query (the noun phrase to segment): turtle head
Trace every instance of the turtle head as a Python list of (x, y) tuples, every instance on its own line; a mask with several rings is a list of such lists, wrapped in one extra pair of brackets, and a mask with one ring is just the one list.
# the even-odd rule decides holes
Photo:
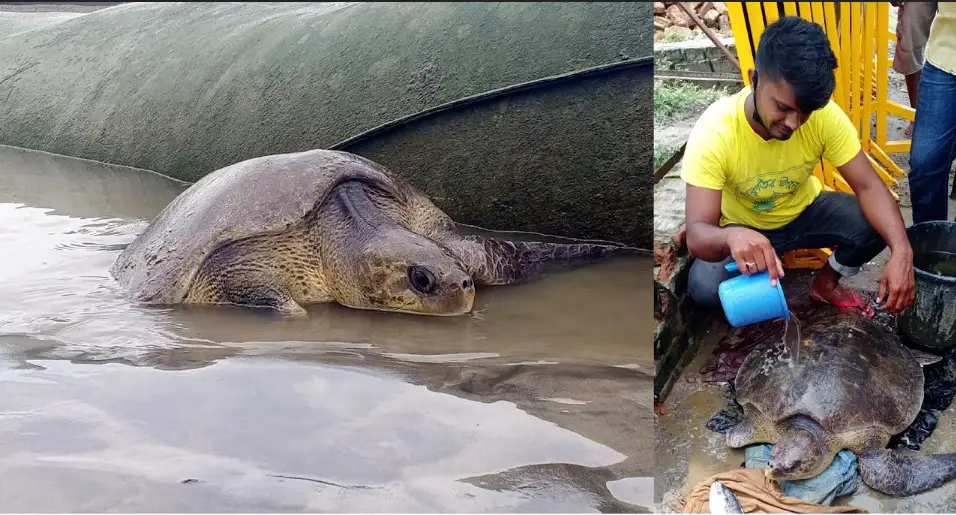
[(365, 246), (354, 258), (352, 265), (355, 287), (343, 289), (348, 292), (336, 300), (347, 306), (357, 308), (427, 315), (452, 316), (471, 312), (475, 296), (474, 281), (463, 269), (458, 260), (446, 253), (442, 247), (421, 235), (403, 231), (398, 231)]
[(351, 179), (336, 187), (313, 219), (315, 224), (315, 239), (323, 264), (323, 270), (330, 294), (340, 304), (351, 308), (446, 316), (461, 315), (471, 311), (475, 295), (473, 279), (464, 271), (460, 261), (432, 240), (399, 224), (393, 216), (404, 209), (404, 205), (388, 187)]
[(821, 427), (814, 421), (806, 417), (801, 417), (797, 420), (792, 420), (789, 426), (782, 433), (781, 437), (776, 443), (770, 454), (767, 474), (772, 478), (778, 481), (807, 479), (819, 475), (829, 466), (833, 456)]

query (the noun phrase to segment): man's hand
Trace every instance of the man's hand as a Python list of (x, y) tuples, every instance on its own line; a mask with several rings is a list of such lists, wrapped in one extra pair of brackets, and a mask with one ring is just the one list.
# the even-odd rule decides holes
[(768, 269), (772, 285), (776, 285), (778, 277), (784, 277), (783, 267), (769, 240), (759, 232), (745, 227), (731, 226), (723, 228), (719, 227), (721, 199), (722, 191), (696, 187), (688, 184), (685, 205), (687, 234), (687, 244), (691, 253), (698, 257), (711, 262), (723, 261), (729, 253), (734, 259), (741, 273), (749, 275)]
[(784, 277), (783, 266), (770, 242), (765, 236), (754, 230), (742, 227), (727, 227), (727, 244), (731, 254), (736, 262), (740, 271), (747, 276), (767, 269), (773, 286), (777, 284), (777, 277)]
[(905, 253), (893, 253), (885, 266), (880, 281), (877, 303), (882, 304), (885, 299), (882, 309), (890, 313), (897, 314), (909, 307), (915, 301), (915, 280), (912, 255)]
[(912, 251), (899, 207), (886, 186), (871, 165), (861, 150), (856, 156), (838, 170), (856, 194), (859, 200), (862, 212), (870, 224), (880, 235), (890, 249), (891, 257), (885, 266), (880, 282), (877, 303), (885, 300), (884, 311), (898, 313), (910, 306), (915, 301), (915, 282), (912, 255)]

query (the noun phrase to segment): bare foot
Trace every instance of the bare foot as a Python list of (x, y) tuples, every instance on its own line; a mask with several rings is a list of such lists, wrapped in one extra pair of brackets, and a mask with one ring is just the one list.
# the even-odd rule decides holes
[(906, 130), (905, 131), (905, 136), (912, 138), (913, 134), (914, 124), (914, 122), (910, 122)]
[(839, 274), (827, 264), (818, 274), (809, 291), (811, 297), (819, 301), (830, 304), (846, 312), (858, 312), (869, 318), (873, 316), (875, 312), (874, 307), (863, 299), (855, 290), (839, 285)]

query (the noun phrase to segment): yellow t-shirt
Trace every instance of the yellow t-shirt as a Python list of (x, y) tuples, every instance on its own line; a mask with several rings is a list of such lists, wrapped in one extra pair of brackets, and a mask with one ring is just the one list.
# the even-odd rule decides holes
[(790, 222), (812, 203), (823, 188), (822, 184), (812, 173), (815, 166), (823, 158), (836, 167), (844, 165), (860, 151), (861, 147), (856, 129), (841, 108), (832, 100), (824, 107), (812, 113), (787, 141), (774, 140), (764, 141), (748, 123), (743, 106), (751, 88), (746, 87), (737, 94), (718, 100), (703, 113), (691, 131), (682, 160), (682, 179), (690, 185), (722, 191), (720, 227), (734, 222), (758, 229), (776, 229)]
[(944, 71), (956, 75), (956, 3), (950, 2), (937, 2), (937, 12), (934, 18), (926, 46), (925, 59)]

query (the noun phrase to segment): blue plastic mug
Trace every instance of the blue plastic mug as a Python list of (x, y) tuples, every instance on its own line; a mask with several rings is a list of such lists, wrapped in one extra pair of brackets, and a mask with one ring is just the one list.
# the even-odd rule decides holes
[[(776, 286), (772, 285), (770, 279), (768, 271), (764, 271), (747, 276), (742, 274), (723, 281), (718, 287), (718, 294), (726, 316), (732, 326), (738, 327), (777, 318), (789, 320), (790, 314), (779, 277)], [(725, 265), (725, 269), (732, 273), (740, 271), (735, 261)]]

